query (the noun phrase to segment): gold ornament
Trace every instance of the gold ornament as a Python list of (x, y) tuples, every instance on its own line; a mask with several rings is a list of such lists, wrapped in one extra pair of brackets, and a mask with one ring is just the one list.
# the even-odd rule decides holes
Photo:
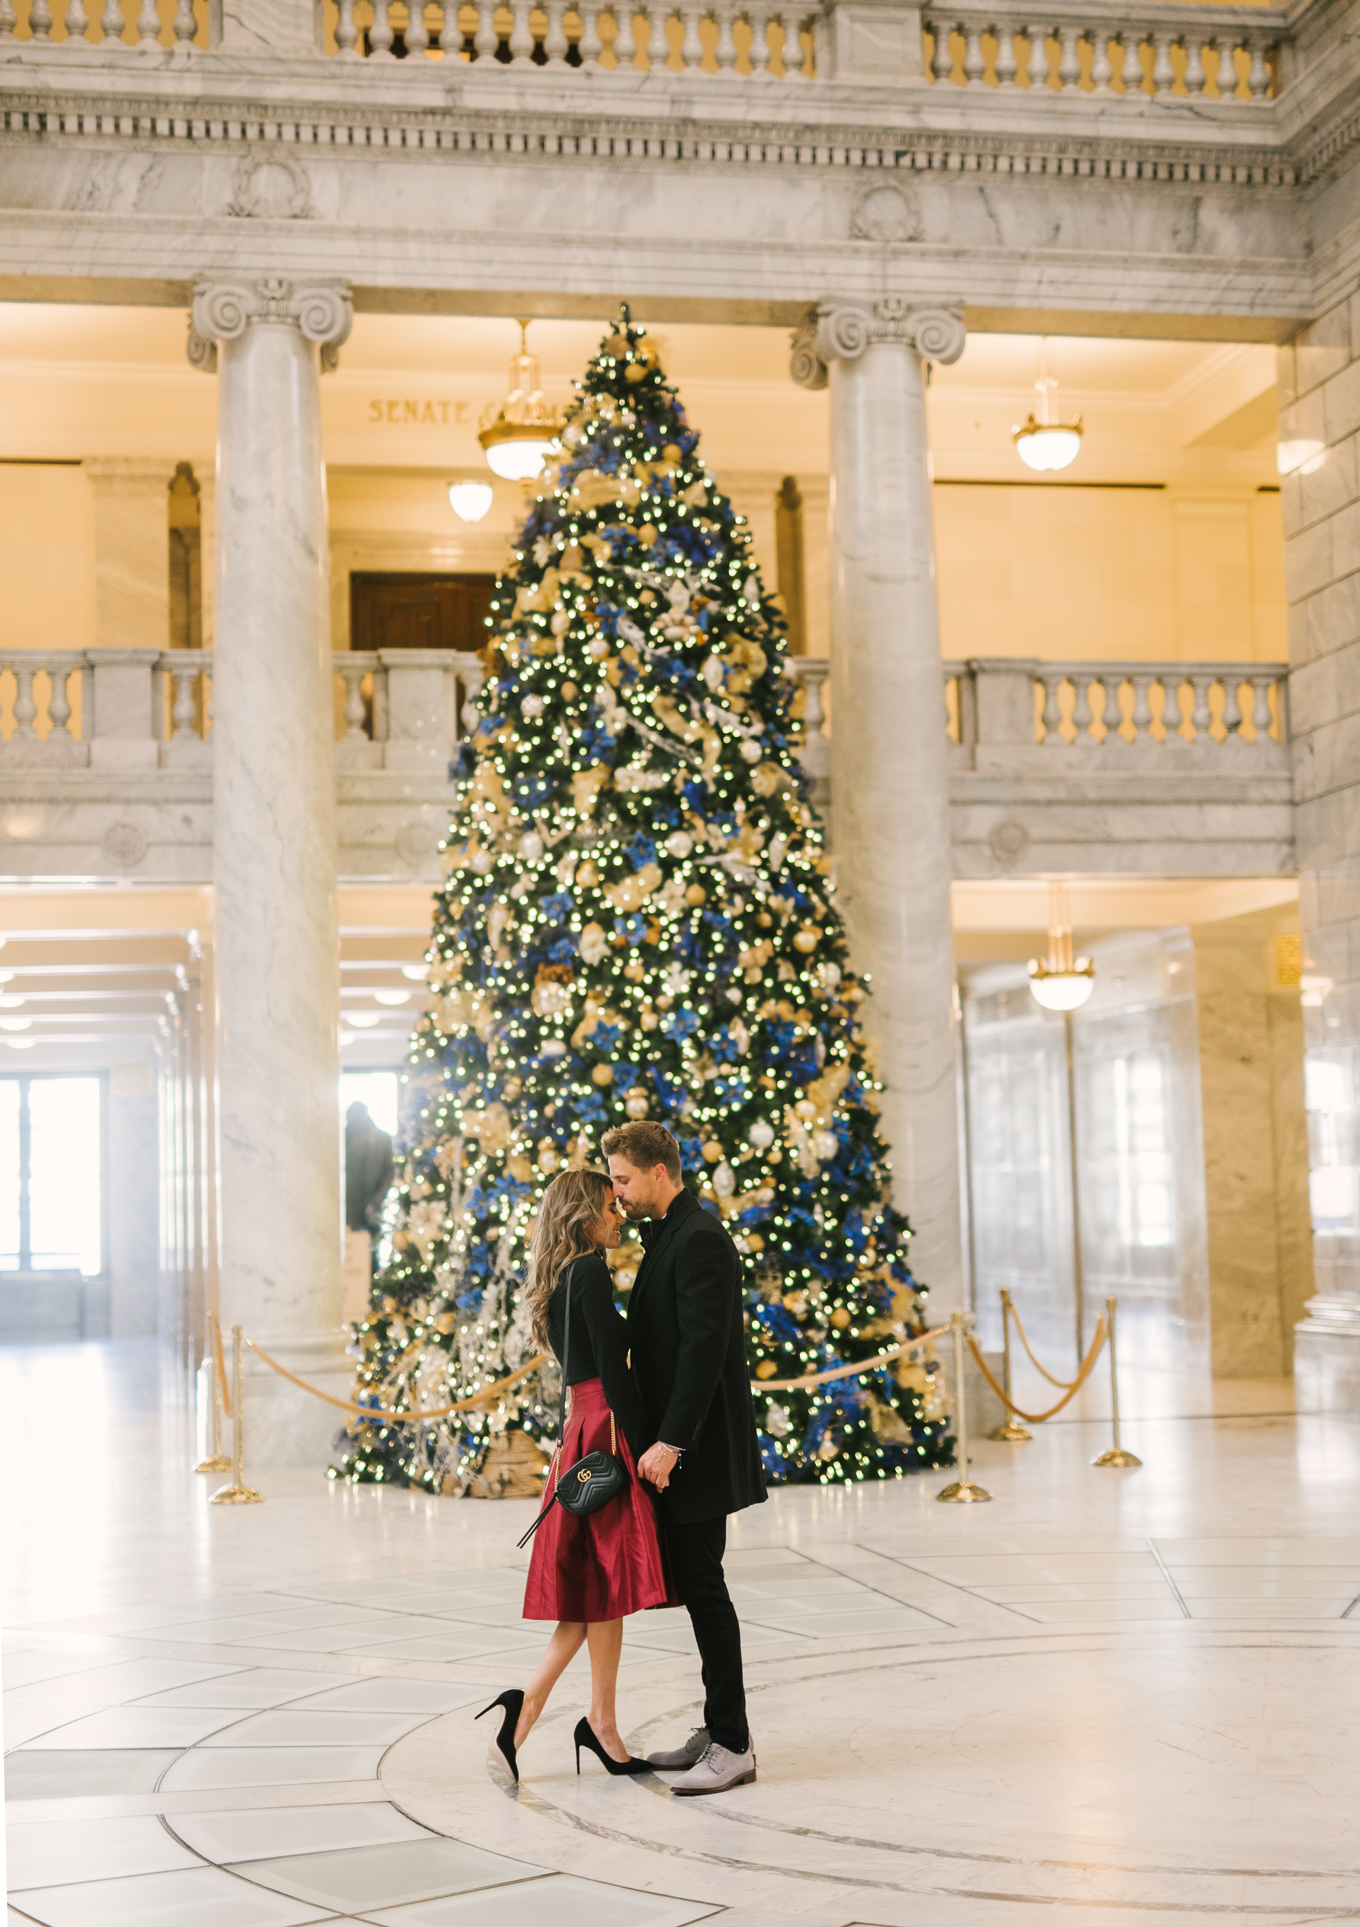
[(819, 933), (813, 926), (803, 925), (794, 935), (794, 945), (800, 952), (809, 953), (816, 948), (819, 941)]
[(759, 1362), (756, 1368), (756, 1376), (760, 1379), (768, 1379), (776, 1376), (778, 1368), (773, 1361), (766, 1359)]
[(607, 1063), (599, 1063), (593, 1069), (591, 1075), (594, 1083), (603, 1087), (612, 1083), (614, 1074), (612, 1066)]
[(687, 906), (698, 907), (706, 901), (707, 894), (703, 887), (697, 884), (692, 884), (686, 889), (684, 900)]
[(851, 1319), (850, 1313), (844, 1307), (837, 1307), (830, 1315), (830, 1324), (837, 1329), (842, 1330), (849, 1326)]
[(723, 1146), (717, 1139), (710, 1139), (702, 1144), (702, 1154), (707, 1162), (716, 1164), (723, 1158)]
[(626, 1094), (625, 1109), (628, 1117), (638, 1119), (644, 1118), (648, 1115), (649, 1103), (647, 1092), (642, 1087), (634, 1087)]
[(569, 702), (574, 700), (578, 694), (578, 687), (574, 681), (568, 680), (562, 684), (561, 694), (564, 700)]
[(655, 1011), (648, 1009), (643, 1011), (640, 1017), (640, 1024), (643, 1030), (649, 1032), (653, 1031), (658, 1027), (660, 1020)]

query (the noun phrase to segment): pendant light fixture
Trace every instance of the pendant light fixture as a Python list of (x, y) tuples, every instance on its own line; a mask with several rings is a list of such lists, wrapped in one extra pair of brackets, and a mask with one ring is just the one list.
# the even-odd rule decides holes
[(1023, 425), (1012, 431), (1016, 451), (1028, 468), (1040, 472), (1058, 471), (1069, 467), (1080, 453), (1083, 428), (1080, 417), (1072, 424), (1050, 421), (1050, 394), (1059, 384), (1048, 372), (1048, 338), (1041, 338), (1039, 345), (1039, 374), (1034, 386), (1040, 398), (1038, 419), (1032, 411)]
[(450, 505), (462, 521), (475, 524), (485, 518), (493, 503), (494, 491), (491, 485), (483, 482), (462, 481), (450, 484), (448, 491)]
[(1049, 946), (1046, 960), (1031, 959), (1027, 965), (1031, 993), (1040, 1005), (1049, 1011), (1068, 1012), (1081, 1008), (1090, 997), (1094, 983), (1095, 967), (1090, 958), (1073, 956), (1073, 943), (1067, 885), (1055, 880), (1049, 884)]
[(530, 481), (540, 474), (550, 456), (558, 450), (563, 420), (542, 394), (539, 359), (528, 352), (527, 341), (528, 319), (520, 319), (521, 339), (520, 352), (512, 358), (509, 369), (510, 393), (499, 407), (492, 403), (484, 413), (478, 438), (493, 472), (505, 480)]

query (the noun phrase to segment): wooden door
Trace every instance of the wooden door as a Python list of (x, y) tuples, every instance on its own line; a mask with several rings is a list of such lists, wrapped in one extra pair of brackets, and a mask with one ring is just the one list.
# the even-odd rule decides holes
[(430, 649), (474, 652), (485, 648), (489, 634), (485, 623), (496, 578), (493, 574), (460, 574), (354, 572), (351, 576), (351, 648), (359, 652), (392, 649)]

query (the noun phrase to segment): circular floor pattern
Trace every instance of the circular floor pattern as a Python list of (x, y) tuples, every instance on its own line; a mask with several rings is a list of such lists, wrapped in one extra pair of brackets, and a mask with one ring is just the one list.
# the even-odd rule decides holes
[[(567, 1872), (599, 1876), (607, 1842), (608, 1880), (736, 1909), (733, 1922), (772, 1915), (822, 1927), (858, 1922), (918, 1927), (927, 1896), (932, 1923), (982, 1927), (1048, 1905), (1094, 1924), (1155, 1917), (1277, 1921), (1360, 1920), (1360, 1690), (1346, 1637), (1325, 1632), (1159, 1626), (1108, 1634), (1062, 1633), (758, 1659), (748, 1667), (760, 1776), (757, 1785), (697, 1803), (672, 1800), (660, 1779), (629, 1781), (573, 1771), (568, 1734), (582, 1707), (564, 1700), (527, 1746), (518, 1790), (503, 1782), (464, 1713), (450, 1714), (397, 1743), (382, 1764), (384, 1790), (410, 1817), (444, 1833)], [(639, 1751), (694, 1724), (693, 1671), (672, 1663), (630, 1670), (622, 1719)]]

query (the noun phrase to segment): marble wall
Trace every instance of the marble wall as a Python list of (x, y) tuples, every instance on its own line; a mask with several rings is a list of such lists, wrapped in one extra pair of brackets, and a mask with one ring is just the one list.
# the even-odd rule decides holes
[(1280, 353), (1280, 429), (1290, 622), (1291, 696), (1303, 957), (1312, 1212), (1317, 1290), (1296, 1338), (1297, 1367), (1311, 1401), (1328, 1408), (1360, 1409), (1360, 970), (1360, 776), (1356, 692), (1360, 675), (1360, 295), (1359, 290), (1335, 305)]
[(128, 456), (95, 458), (83, 464), (92, 486), (94, 514), (95, 640), (102, 646), (140, 649), (169, 647), (169, 489), (175, 466), (160, 459)]
[(1291, 1330), (1313, 1288), (1312, 1241), (1308, 1234), (1306, 1142), (1303, 1095), (1303, 1026), (1297, 985), (1282, 981), (1276, 937), (1292, 928), (1292, 916), (1268, 914), (1193, 928), (1207, 1208), (1212, 1356), (1216, 1377), (1264, 1377), (1289, 1372), (1292, 1352)]

